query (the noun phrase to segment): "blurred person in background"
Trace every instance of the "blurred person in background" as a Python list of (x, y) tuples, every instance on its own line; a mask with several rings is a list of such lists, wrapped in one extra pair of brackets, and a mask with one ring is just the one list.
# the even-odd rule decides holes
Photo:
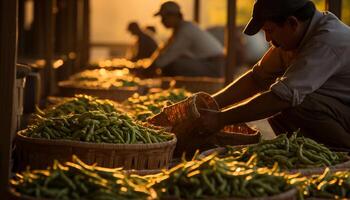
[(127, 29), (133, 36), (137, 37), (137, 39), (136, 43), (133, 47), (131, 61), (136, 61), (140, 59), (149, 58), (155, 51), (158, 47), (157, 43), (153, 38), (152, 36), (147, 33), (148, 32), (141, 30), (137, 22), (130, 22)]
[(225, 59), (224, 56), (223, 47), (217, 39), (207, 32), (199, 28), (198, 26), (191, 22), (184, 20), (179, 5), (171, 0), (162, 4), (160, 10), (154, 15), (161, 17), (162, 24), (167, 28), (172, 29), (172, 35), (162, 48), (158, 49), (152, 57), (154, 59), (151, 65), (145, 72), (151, 74), (157, 69), (161, 69), (163, 76), (200, 76), (219, 77), (223, 76)]

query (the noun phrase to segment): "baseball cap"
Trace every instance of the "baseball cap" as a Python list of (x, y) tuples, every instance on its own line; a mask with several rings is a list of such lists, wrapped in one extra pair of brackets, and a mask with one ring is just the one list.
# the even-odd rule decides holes
[(270, 18), (271, 17), (284, 16), (287, 14), (291, 14), (304, 6), (308, 2), (311, 0), (256, 0), (254, 4), (252, 17), (246, 26), (243, 32), (248, 35), (253, 35), (257, 33), (262, 27), (266, 19)]
[(164, 3), (163, 3), (160, 8), (160, 10), (156, 13), (153, 15), (155, 16), (171, 14), (176, 14), (181, 13), (180, 8), (180, 7), (176, 2), (172, 1), (168, 1)]

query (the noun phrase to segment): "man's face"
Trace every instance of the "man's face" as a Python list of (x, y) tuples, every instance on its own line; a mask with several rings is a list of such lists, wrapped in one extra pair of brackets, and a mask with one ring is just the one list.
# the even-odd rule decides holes
[(298, 40), (299, 33), (298, 35), (299, 28), (286, 22), (281, 25), (275, 23), (270, 21), (266, 21), (263, 26), (262, 29), (265, 33), (265, 37), (267, 42), (269, 42), (274, 46), (280, 48), (284, 50), (293, 50), (297, 48), (298, 47), (299, 39)]
[(169, 15), (165, 14), (163, 15), (161, 15), (161, 21), (163, 25), (167, 28), (173, 28), (175, 24), (174, 22), (175, 18), (173, 15)]

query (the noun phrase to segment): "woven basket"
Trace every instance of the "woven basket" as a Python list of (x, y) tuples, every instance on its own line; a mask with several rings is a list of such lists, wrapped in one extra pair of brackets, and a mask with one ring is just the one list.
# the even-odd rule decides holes
[(223, 78), (202, 77), (191, 77), (177, 76), (175, 77), (163, 77), (161, 86), (164, 90), (165, 89), (169, 88), (170, 86), (174, 86), (178, 88), (184, 88), (191, 92), (199, 92), (204, 91), (202, 92), (212, 93), (216, 92), (224, 87), (225, 83)]
[(50, 199), (38, 198), (32, 197), (24, 195), (21, 194), (17, 192), (13, 189), (10, 189), (9, 192), (9, 196), (10, 198), (8, 199), (13, 200), (48, 200)]
[(175, 151), (175, 157), (181, 156), (185, 151), (188, 156), (190, 156), (198, 149), (204, 150), (203, 147), (212, 148), (212, 147), (207, 145), (209, 135), (199, 135), (197, 130), (201, 124), (198, 121), (200, 117), (199, 108), (208, 109), (219, 111), (219, 107), (216, 102), (209, 94), (203, 92), (199, 92), (184, 100), (170, 106), (164, 108), (161, 113), (151, 118), (148, 122), (155, 125), (159, 126), (168, 127), (172, 127), (171, 132), (176, 134), (178, 142)]
[[(299, 173), (304, 176), (309, 176), (315, 174), (319, 174), (323, 173), (326, 168), (327, 167), (319, 167), (317, 168), (313, 168), (295, 169), (285, 171), (291, 174), (298, 173)], [(220, 155), (222, 155), (226, 153), (226, 148), (224, 147), (219, 147), (205, 151), (200, 154), (199, 158), (202, 158), (211, 154), (216, 153)], [(334, 170), (349, 169), (350, 167), (350, 157), (347, 157), (347, 161), (331, 166), (329, 166), (330, 170)], [(246, 147), (248, 145), (239, 145), (242, 147)]]
[(17, 133), (16, 141), (17, 155), (20, 161), (19, 165), (19, 169), (25, 169), (26, 166), (30, 165), (32, 169), (45, 168), (49, 165), (56, 159), (62, 162), (70, 161), (73, 154), (77, 155), (81, 160), (88, 164), (98, 163), (99, 166), (111, 168), (122, 167), (125, 169), (157, 169), (166, 168), (170, 163), (177, 141), (176, 137), (170, 141), (161, 143), (149, 144), (111, 144), (103, 143), (99, 144), (95, 143), (83, 142), (67, 140), (52, 140), (33, 138), (24, 136), (25, 129)]
[[(292, 189), (288, 191), (280, 194), (268, 197), (252, 198), (216, 198), (214, 197), (206, 198), (206, 200), (251, 200), (297, 200), (298, 189)], [(13, 191), (15, 190), (10, 190), (10, 199), (13, 200), (47, 200), (49, 199), (36, 198), (22, 195), (17, 192)], [(185, 200), (185, 199), (173, 197), (162, 197), (161, 200)], [(319, 200), (327, 200), (325, 199), (316, 199)], [(317, 200), (315, 199), (313, 198), (313, 200)]]
[(132, 96), (134, 93), (145, 94), (145, 93), (147, 89), (144, 87), (139, 86), (135, 87), (125, 87), (109, 89), (99, 88), (89, 88), (77, 87), (70, 81), (62, 81), (58, 83), (59, 87), (59, 92), (61, 96), (72, 97), (76, 94), (85, 94), (89, 95), (96, 96), (103, 99), (109, 99), (121, 102)]
[[(298, 190), (294, 188), (292, 189), (280, 194), (268, 197), (264, 197), (248, 198), (237, 198), (233, 197), (221, 198), (212, 197), (204, 198), (206, 200), (297, 200), (298, 198)], [(163, 200), (186, 200), (182, 198), (172, 197), (164, 197), (160, 199)]]
[(219, 132), (216, 135), (217, 140), (219, 145), (223, 146), (228, 145), (242, 145), (258, 143), (260, 141), (261, 135), (259, 131), (250, 127), (243, 123), (242, 124), (238, 124), (226, 126)]

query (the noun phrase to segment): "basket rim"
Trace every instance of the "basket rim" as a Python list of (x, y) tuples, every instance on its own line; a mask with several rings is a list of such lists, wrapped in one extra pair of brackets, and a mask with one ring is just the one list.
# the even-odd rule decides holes
[(251, 134), (247, 134), (239, 132), (228, 132), (221, 130), (215, 134), (218, 136), (223, 137), (234, 137), (235, 135), (250, 137), (255, 137), (259, 135), (260, 137), (261, 133), (261, 132), (257, 130), (253, 131), (255, 132)]
[[(298, 189), (295, 187), (293, 187), (288, 190), (278, 194), (270, 196), (264, 197), (253, 197), (249, 198), (231, 197), (224, 197), (222, 198), (213, 196), (209, 196), (206, 198), (202, 198), (205, 200), (213, 199), (218, 200), (261, 200), (268, 199), (275, 200), (280, 199), (285, 196), (288, 195), (292, 196), (293, 195), (297, 196)], [(172, 200), (184, 200), (186, 199), (180, 198), (175, 198), (172, 196), (166, 196), (164, 197), (165, 199), (170, 198)]]
[(52, 139), (37, 138), (33, 138), (26, 136), (23, 134), (28, 129), (23, 129), (25, 130), (21, 130), (16, 133), (16, 138), (14, 138), (18, 141), (31, 143), (36, 144), (44, 144), (52, 146), (68, 146), (72, 147), (89, 148), (97, 148), (101, 149), (122, 150), (124, 149), (133, 150), (156, 149), (176, 145), (177, 141), (176, 135), (172, 133), (170, 133), (173, 137), (173, 139), (169, 141), (159, 143), (141, 144), (124, 144), (102, 143), (97, 143), (78, 141), (71, 140), (65, 139)]
[(59, 82), (58, 83), (58, 87), (70, 89), (75, 89), (88, 90), (105, 91), (129, 91), (136, 92), (141, 90), (143, 86), (142, 85), (134, 86), (127, 86), (115, 88), (103, 88), (93, 87), (89, 87), (83, 86), (85, 87), (74, 85), (74, 82), (70, 81), (61, 81)]

